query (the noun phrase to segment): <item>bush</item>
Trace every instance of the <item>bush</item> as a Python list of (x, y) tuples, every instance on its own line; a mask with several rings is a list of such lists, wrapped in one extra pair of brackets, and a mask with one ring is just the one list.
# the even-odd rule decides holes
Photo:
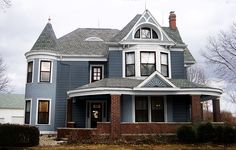
[(226, 125), (223, 129), (223, 137), (222, 141), (226, 144), (234, 143), (235, 142), (236, 134), (236, 133), (232, 126)]
[(215, 129), (215, 139), (214, 137), (213, 142), (218, 143), (223, 143), (224, 141), (223, 140), (224, 136), (223, 132), (224, 128), (223, 126), (216, 126)]
[(204, 124), (199, 125), (198, 129), (197, 127), (197, 137), (199, 142), (209, 142), (213, 141), (213, 139), (215, 135), (215, 130), (211, 123), (208, 123)]
[(177, 129), (177, 136), (178, 140), (184, 143), (192, 143), (196, 141), (196, 134), (192, 126), (188, 126), (184, 125)]
[(0, 124), (0, 146), (22, 146), (26, 147), (29, 146), (35, 146), (39, 144), (39, 129), (33, 126), (20, 125), (10, 124)]

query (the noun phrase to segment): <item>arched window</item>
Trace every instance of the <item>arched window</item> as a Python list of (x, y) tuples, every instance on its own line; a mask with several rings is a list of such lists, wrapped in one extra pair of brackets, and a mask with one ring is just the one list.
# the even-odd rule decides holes
[(144, 39), (158, 39), (158, 33), (157, 35), (156, 31), (151, 28), (147, 27), (142, 27), (138, 29), (135, 33), (134, 38), (136, 38), (141, 39), (139, 38)]

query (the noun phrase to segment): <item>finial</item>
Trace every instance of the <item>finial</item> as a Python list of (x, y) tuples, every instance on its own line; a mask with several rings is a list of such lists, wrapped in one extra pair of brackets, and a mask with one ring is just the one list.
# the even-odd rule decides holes
[(48, 22), (49, 24), (51, 20), (50, 16), (49, 15)]

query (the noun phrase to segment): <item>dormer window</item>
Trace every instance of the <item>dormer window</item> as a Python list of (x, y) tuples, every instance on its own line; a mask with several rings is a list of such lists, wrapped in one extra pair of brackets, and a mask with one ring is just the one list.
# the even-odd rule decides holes
[(141, 27), (143, 28), (139, 28), (136, 32), (134, 36), (134, 38), (149, 39), (158, 39), (158, 35), (155, 30), (154, 30), (151, 28), (145, 27)]

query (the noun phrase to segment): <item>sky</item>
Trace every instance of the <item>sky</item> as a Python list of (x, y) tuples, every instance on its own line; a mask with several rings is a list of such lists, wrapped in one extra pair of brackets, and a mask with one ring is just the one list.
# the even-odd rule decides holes
[[(22, 0), (12, 0), (12, 7), (0, 11), (0, 54), (3, 58), (7, 66), (7, 74), (11, 81), (12, 93), (24, 93), (26, 80), (26, 59), (24, 55), (26, 52), (30, 50), (48, 21), (49, 16), (50, 17), (53, 28), (57, 37), (58, 38), (78, 28), (87, 28), (91, 27), (96, 28), (108, 28), (121, 29), (137, 14), (142, 14), (146, 8), (149, 10), (159, 23), (161, 26), (169, 26), (168, 17), (170, 11), (175, 11), (177, 18), (177, 26), (184, 42), (185, 42), (198, 63), (204, 66), (204, 62), (201, 55), (202, 51), (205, 51), (209, 36), (214, 36), (221, 31), (228, 31), (233, 22), (236, 22), (236, 0), (180, 0), (176, 1), (170, 0), (59, 0), (32, 0), (28, 1)], [(222, 102), (223, 106), (223, 109), (234, 111), (234, 106), (228, 103)], [(219, 87), (224, 86), (220, 82)]]

